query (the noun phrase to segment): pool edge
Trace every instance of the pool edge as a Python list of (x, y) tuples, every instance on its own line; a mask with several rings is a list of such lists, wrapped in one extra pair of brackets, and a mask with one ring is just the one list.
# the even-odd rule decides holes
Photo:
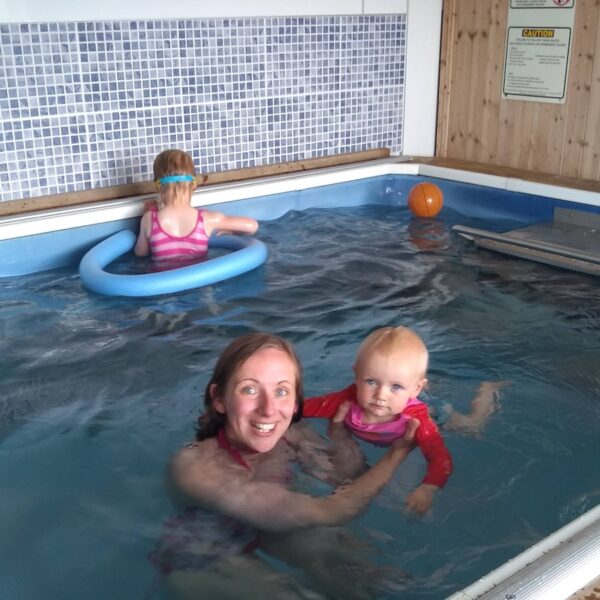
[[(271, 176), (249, 181), (225, 183), (199, 189), (194, 193), (192, 203), (194, 207), (208, 206), (268, 195), (300, 190), (385, 175), (421, 175), (520, 193), (545, 196), (553, 199), (600, 207), (600, 193), (550, 184), (508, 177), (416, 162), (407, 157), (393, 157), (320, 169), (315, 171)], [(119, 199), (25, 213), (0, 218), (0, 241), (55, 231), (139, 217), (143, 212), (143, 203), (154, 195), (143, 195)]]
[(599, 576), (600, 559), (600, 504), (572, 521), (462, 590), (446, 598), (446, 600), (532, 600), (536, 599), (551, 600), (565, 600)]

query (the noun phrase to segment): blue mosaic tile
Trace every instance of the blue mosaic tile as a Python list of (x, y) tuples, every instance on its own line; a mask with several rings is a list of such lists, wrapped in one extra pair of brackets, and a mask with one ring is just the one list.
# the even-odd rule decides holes
[(191, 153), (199, 170), (209, 172), (296, 160), (385, 146), (396, 152), (401, 152), (406, 36), (406, 18), (401, 16), (292, 17), (21, 24), (0, 24), (0, 161), (1, 201), (102, 187), (150, 179), (153, 157), (166, 147), (181, 147)]

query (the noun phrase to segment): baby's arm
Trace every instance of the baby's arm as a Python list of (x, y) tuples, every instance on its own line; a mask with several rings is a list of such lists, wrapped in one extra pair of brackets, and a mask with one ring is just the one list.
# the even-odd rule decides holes
[(151, 212), (145, 212), (141, 220), (140, 225), (140, 229), (135, 247), (134, 248), (134, 252), (136, 256), (147, 256), (150, 252), (149, 243), (148, 243), (150, 231), (150, 226)]
[(445, 429), (462, 432), (478, 433), (482, 430), (490, 416), (496, 411), (496, 401), (502, 388), (511, 384), (507, 381), (485, 381), (480, 384), (476, 395), (471, 402), (470, 412), (467, 414), (460, 413), (452, 409), (449, 417), (444, 424)]
[(229, 216), (219, 212), (207, 211), (202, 210), (202, 214), (204, 221), (206, 234), (210, 237), (214, 232), (223, 233), (231, 232), (252, 235), (258, 230), (259, 224), (255, 219), (247, 217), (235, 216)]
[(319, 396), (311, 397), (304, 400), (303, 413), (303, 417), (313, 417), (333, 419), (336, 415), (341, 405), (345, 402), (350, 402), (355, 398), (354, 385), (353, 384), (344, 389)]
[(448, 450), (436, 425), (430, 417), (425, 406), (418, 414), (412, 415), (419, 420), (420, 426), (415, 436), (416, 441), (427, 461), (427, 472), (421, 484), (408, 496), (406, 505), (408, 510), (413, 510), (421, 515), (427, 512), (431, 506), (436, 492), (444, 486), (453, 470), (452, 459)]

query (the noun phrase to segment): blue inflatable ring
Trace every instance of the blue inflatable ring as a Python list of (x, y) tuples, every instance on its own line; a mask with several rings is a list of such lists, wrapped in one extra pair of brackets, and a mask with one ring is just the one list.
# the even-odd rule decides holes
[(202, 262), (171, 270), (135, 275), (112, 274), (105, 271), (106, 266), (120, 256), (131, 250), (135, 245), (136, 237), (131, 230), (123, 230), (102, 241), (86, 253), (80, 263), (79, 271), (82, 282), (89, 289), (102, 295), (140, 297), (168, 294), (212, 284), (242, 274), (263, 264), (267, 257), (267, 249), (263, 243), (253, 238), (223, 235), (209, 238), (209, 247), (231, 250), (232, 253)]

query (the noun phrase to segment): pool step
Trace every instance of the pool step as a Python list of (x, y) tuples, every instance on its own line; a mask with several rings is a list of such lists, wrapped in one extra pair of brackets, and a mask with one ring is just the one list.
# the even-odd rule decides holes
[(499, 233), (455, 224), (453, 231), (474, 242), (476, 246), (513, 256), (592, 275), (600, 276), (600, 215), (594, 213), (556, 208), (554, 212), (554, 221), (547, 223), (542, 223), (503, 233)]

